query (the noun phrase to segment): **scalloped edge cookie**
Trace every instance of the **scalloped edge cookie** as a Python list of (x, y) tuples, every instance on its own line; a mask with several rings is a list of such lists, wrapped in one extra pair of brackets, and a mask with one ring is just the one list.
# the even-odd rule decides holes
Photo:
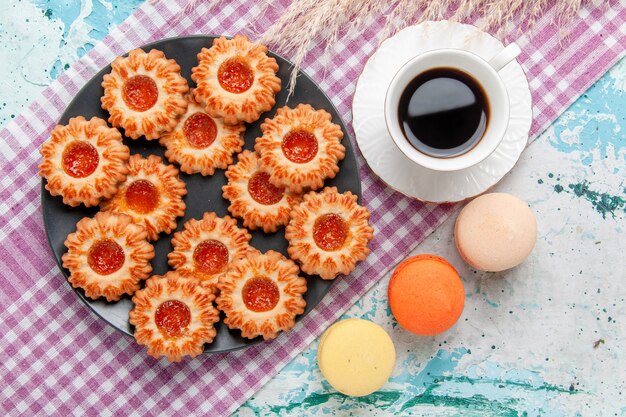
[[(112, 198), (101, 203), (101, 210), (124, 213), (130, 215), (135, 223), (143, 224), (148, 232), (149, 240), (157, 240), (160, 232), (169, 233), (176, 228), (176, 218), (184, 215), (186, 206), (183, 197), (187, 194), (186, 185), (178, 176), (178, 170), (172, 165), (167, 165), (163, 163), (161, 158), (155, 155), (150, 155), (146, 158), (134, 153), (129, 160), (129, 171), (126, 181), (119, 186), (119, 190)], [(138, 180), (144, 180), (150, 182), (156, 187), (159, 198), (158, 204), (152, 211), (145, 213), (135, 211), (128, 206), (125, 196), (128, 187)]]
[[(374, 230), (369, 224), (370, 213), (367, 208), (357, 203), (357, 196), (349, 192), (339, 193), (336, 187), (327, 187), (320, 193), (310, 192), (304, 196), (303, 202), (293, 208), (291, 215), (291, 222), (286, 226), (285, 237), (289, 242), (288, 253), (291, 258), (298, 261), (302, 270), (308, 274), (317, 274), (323, 279), (334, 279), (339, 274), (347, 275), (355, 269), (357, 262), (364, 260), (369, 253), (368, 243), (373, 237)], [(313, 236), (313, 230), (316, 219), (326, 214), (335, 214), (340, 215), (348, 228), (346, 239), (342, 246), (337, 250), (327, 251), (318, 246)]]
[[(193, 97), (193, 93), (187, 94), (188, 106), (186, 113), (181, 118), (173, 131), (165, 134), (160, 139), (160, 144), (166, 147), (165, 156), (170, 162), (178, 164), (181, 171), (190, 174), (199, 173), (203, 175), (213, 175), (216, 169), (224, 169), (233, 163), (233, 154), (240, 153), (244, 143), (243, 135), (245, 131), (245, 125), (241, 123), (233, 125), (226, 125), (221, 118), (211, 117)], [(186, 135), (186, 129), (193, 121), (197, 114), (205, 115), (212, 120), (216, 133), (214, 140), (207, 146), (193, 144)]]
[(223, 197), (231, 202), (227, 210), (233, 215), (243, 219), (243, 225), (252, 230), (261, 228), (266, 233), (272, 233), (277, 231), (279, 227), (285, 226), (289, 221), (292, 207), (300, 202), (301, 197), (285, 189), (282, 198), (274, 204), (263, 204), (254, 199), (249, 190), (249, 181), (256, 174), (260, 172), (256, 153), (245, 150), (238, 157), (238, 164), (231, 165), (226, 172), (227, 184), (222, 187)]
[[(58, 125), (52, 129), (50, 138), (41, 147), (42, 162), (39, 166), (39, 174), (47, 180), (45, 187), (52, 196), (62, 196), (64, 204), (75, 207), (82, 203), (87, 207), (98, 205), (103, 198), (109, 198), (117, 192), (119, 183), (125, 180), (128, 170), (126, 165), (130, 155), (129, 148), (122, 144), (122, 136), (117, 129), (109, 127), (104, 120), (96, 117), (86, 120), (83, 116), (71, 118), (67, 125)], [(98, 163), (96, 169), (89, 175), (79, 178), (68, 174), (63, 166), (64, 152), (67, 146), (75, 142), (85, 142), (92, 146), (98, 153)]]
[[(102, 108), (108, 111), (110, 115), (108, 120), (113, 126), (123, 128), (126, 136), (136, 139), (143, 135), (148, 140), (157, 139), (163, 134), (173, 129), (179, 118), (187, 110), (187, 101), (184, 96), (189, 90), (187, 81), (181, 74), (180, 66), (172, 59), (167, 59), (162, 51), (153, 49), (147, 53), (141, 49), (137, 48), (129, 52), (127, 57), (118, 57), (111, 63), (112, 71), (108, 74), (104, 75), (102, 85), (105, 94), (101, 98)], [(158, 94), (155, 103), (145, 111), (138, 111), (131, 108), (124, 98), (124, 85), (135, 76), (143, 76), (148, 77), (154, 81)]]
[[(262, 169), (270, 174), (270, 182), (279, 187), (285, 187), (296, 193), (301, 193), (306, 189), (316, 190), (322, 187), (325, 179), (334, 178), (339, 170), (338, 162), (345, 157), (345, 148), (341, 143), (343, 133), (339, 125), (332, 123), (332, 116), (326, 110), (316, 110), (308, 104), (300, 104), (294, 108), (284, 107), (277, 110), (276, 115), (271, 119), (266, 119), (261, 128), (263, 135), (256, 140), (255, 149), (259, 155), (259, 163)], [(303, 131), (313, 135), (317, 141), (317, 151), (309, 161), (300, 163), (292, 161), (284, 154), (283, 147), (284, 139), (289, 133)]]
[[(118, 301), (124, 293), (131, 295), (140, 288), (140, 281), (147, 279), (152, 271), (151, 261), (155, 254), (153, 246), (148, 242), (148, 234), (142, 226), (132, 223), (131, 216), (106, 212), (98, 212), (93, 218), (85, 217), (78, 222), (76, 232), (69, 234), (63, 244), (69, 249), (62, 257), (63, 266), (71, 272), (68, 280), (73, 287), (83, 289), (87, 297), (94, 299), (104, 297), (109, 301)], [(106, 275), (102, 275), (92, 269), (89, 263), (90, 251), (94, 244), (104, 240), (114, 241), (124, 252), (124, 261), (118, 269)]]
[[(281, 331), (287, 331), (295, 325), (295, 317), (304, 312), (306, 302), (302, 296), (307, 290), (306, 280), (298, 275), (299, 270), (296, 264), (279, 253), (271, 250), (263, 254), (255, 250), (251, 250), (244, 256), (232, 262), (227, 274), (220, 278), (218, 285), (220, 294), (216, 301), (218, 308), (226, 314), (224, 322), (231, 329), (240, 329), (243, 338), (253, 338), (261, 336), (266, 340), (276, 338)], [(246, 283), (251, 279), (260, 277), (270, 279), (276, 286), (279, 292), (279, 301), (271, 310), (259, 312), (250, 310), (244, 302), (243, 290)]]
[[(233, 39), (222, 37), (214, 39), (212, 48), (203, 48), (198, 55), (198, 66), (193, 68), (191, 78), (197, 85), (195, 92), (196, 99), (204, 105), (206, 110), (211, 116), (223, 118), (226, 124), (236, 124), (243, 121), (249, 123), (257, 121), (262, 113), (271, 109), (275, 103), (275, 94), (281, 89), (281, 80), (276, 75), (278, 65), (275, 59), (267, 56), (267, 46), (253, 43), (245, 36), (237, 34)], [(250, 87), (241, 93), (231, 92), (223, 88), (218, 76), (220, 68), (225, 61), (235, 58), (248, 65), (253, 74), (254, 78)]]
[[(129, 313), (129, 322), (135, 326), (134, 336), (138, 344), (147, 346), (147, 353), (157, 359), (164, 356), (171, 362), (180, 362), (184, 356), (195, 357), (202, 353), (204, 344), (213, 342), (216, 332), (214, 325), (219, 321), (219, 313), (213, 304), (215, 296), (211, 290), (199, 284), (198, 279), (182, 277), (178, 272), (169, 271), (163, 276), (156, 275), (149, 278), (146, 282), (144, 289), (137, 291), (132, 299), (134, 306)], [(177, 336), (168, 335), (157, 325), (155, 317), (160, 304), (173, 300), (178, 301), (186, 305), (190, 314), (190, 321), (183, 335)]]
[[(182, 275), (195, 277), (210, 288), (215, 289), (219, 278), (227, 272), (228, 266), (234, 259), (243, 255), (250, 249), (249, 243), (251, 236), (247, 230), (239, 228), (235, 219), (229, 216), (219, 217), (213, 212), (204, 213), (202, 220), (191, 219), (184, 224), (184, 230), (175, 233), (171, 241), (174, 250), (168, 254), (168, 264)], [(228, 260), (226, 268), (222, 271), (213, 274), (209, 274), (197, 267), (194, 261), (194, 252), (198, 244), (208, 240), (215, 240), (223, 244), (228, 251)]]

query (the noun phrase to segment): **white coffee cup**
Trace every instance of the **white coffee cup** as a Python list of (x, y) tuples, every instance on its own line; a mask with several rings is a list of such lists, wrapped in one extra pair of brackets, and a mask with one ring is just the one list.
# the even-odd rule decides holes
[[(493, 153), (502, 140), (508, 127), (510, 106), (506, 88), (498, 72), (518, 56), (522, 50), (513, 42), (488, 61), (471, 52), (458, 49), (439, 49), (421, 54), (410, 60), (396, 73), (387, 90), (384, 109), (387, 128), (393, 140), (398, 147), (410, 160), (423, 167), (440, 171), (452, 171), (464, 169), (476, 165)], [(466, 73), (479, 84), (484, 92), (489, 106), (487, 126), (481, 138), (471, 149), (457, 156), (439, 157), (428, 155), (416, 149), (405, 136), (399, 118), (399, 101), (407, 85), (419, 74), (437, 68), (451, 68)]]

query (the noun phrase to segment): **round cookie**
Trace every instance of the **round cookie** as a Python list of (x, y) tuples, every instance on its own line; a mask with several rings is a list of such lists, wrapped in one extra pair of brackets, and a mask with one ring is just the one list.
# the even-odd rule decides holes
[(443, 258), (432, 255), (417, 255), (402, 262), (394, 271), (388, 285), (388, 298), (392, 312), (399, 324), (408, 331), (423, 336), (432, 336), (445, 331), (454, 325), (461, 315), (463, 310), (465, 295), (463, 284), (455, 268)]
[(390, 337), (379, 325), (367, 320), (353, 318), (339, 321), (327, 329), (320, 339), (317, 356), (320, 370), (329, 383), (338, 391), (348, 396), (365, 396), (380, 389), (388, 380), (394, 368), (396, 355), (394, 345)]
[(492, 272), (499, 272), (516, 266), (523, 262), (530, 254), (535, 244), (537, 235), (537, 226), (535, 218), (532, 212), (525, 202), (512, 195), (504, 193), (490, 193), (478, 197), (465, 206), (461, 211), (455, 223), (455, 242), (458, 250), (465, 261), (477, 270)]

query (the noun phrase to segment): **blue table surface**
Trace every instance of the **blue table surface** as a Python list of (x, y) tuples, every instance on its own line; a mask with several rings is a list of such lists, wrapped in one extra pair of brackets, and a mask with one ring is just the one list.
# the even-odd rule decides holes
[[(450, 260), (462, 276), (466, 291), (466, 307), (460, 322), (445, 334), (427, 338), (415, 337), (399, 327), (391, 315), (386, 298), (387, 276), (343, 316), (371, 319), (388, 330), (397, 348), (397, 365), (389, 382), (381, 391), (362, 398), (348, 398), (334, 391), (322, 377), (316, 363), (316, 341), (237, 411), (238, 416), (267, 415), (386, 415), (390, 414), (436, 416), (519, 416), (626, 415), (625, 324), (626, 273), (624, 227), (626, 208), (626, 58), (602, 77), (524, 152), (517, 166), (497, 186), (494, 191), (509, 192), (527, 201), (537, 216), (539, 235), (535, 249), (525, 264), (504, 273), (490, 274), (474, 271), (462, 262), (452, 243), (453, 216), (419, 246), (414, 253), (435, 253)], [(5, 7), (0, 15), (0, 81), (0, 123), (5, 124), (21, 112), (45, 87), (141, 4), (139, 0), (116, 1), (94, 0), (20, 0)]]

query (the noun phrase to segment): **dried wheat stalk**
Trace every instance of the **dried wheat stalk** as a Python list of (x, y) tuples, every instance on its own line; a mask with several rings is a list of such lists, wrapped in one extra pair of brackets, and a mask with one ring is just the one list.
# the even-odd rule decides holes
[[(440, 20), (446, 18), (456, 21), (478, 20), (479, 26), (483, 29), (501, 34), (511, 26), (524, 22), (525, 27), (531, 28), (540, 17), (550, 8), (556, 24), (562, 24), (571, 18), (581, 7), (584, 3), (612, 3), (619, 0), (549, 0), (370, 0), (294, 0), (285, 10), (280, 11), (280, 17), (264, 32), (255, 34), (259, 42), (270, 45), (274, 50), (289, 55), (294, 65), (288, 86), (290, 95), (295, 87), (297, 73), (307, 54), (313, 46), (319, 44), (324, 45), (326, 52), (333, 47), (339, 38), (352, 40), (377, 18), (383, 17), (385, 26), (378, 38), (382, 40), (406, 26), (428, 20)], [(225, 0), (189, 0), (183, 12), (189, 12), (201, 2), (205, 3), (210, 11)], [(276, 6), (266, 0), (260, 16)], [(150, 0), (154, 3), (166, 0)]]

